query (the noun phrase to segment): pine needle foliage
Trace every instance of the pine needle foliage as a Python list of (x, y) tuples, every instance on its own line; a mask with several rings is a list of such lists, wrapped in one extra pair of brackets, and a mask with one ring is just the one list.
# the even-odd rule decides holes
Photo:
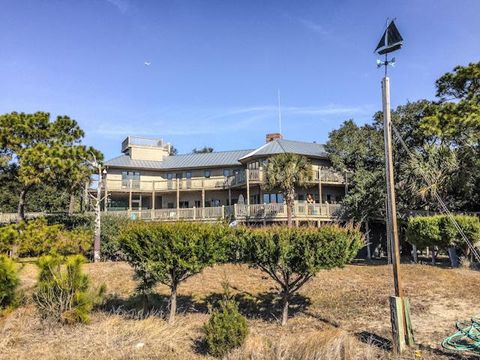
[(227, 353), (233, 349), (243, 345), (248, 334), (248, 326), (246, 318), (239, 312), (238, 304), (233, 298), (230, 293), (230, 288), (228, 282), (223, 282), (224, 291), (222, 300), (219, 303), (219, 308), (215, 309), (211, 314), (209, 321), (204, 325), (203, 330), (205, 334), (205, 343), (207, 351), (211, 355), (219, 358), (224, 357)]
[(82, 265), (85, 261), (85, 257), (78, 255), (64, 257), (57, 255), (47, 255), (40, 258), (37, 263), (40, 270), (36, 290), (34, 291), (33, 298), (42, 319), (65, 324), (84, 323), (88, 323), (90, 319), (90, 314), (94, 305), (102, 300), (105, 291), (105, 286), (103, 286), (96, 292), (91, 291), (89, 277), (82, 270)]
[(16, 265), (11, 259), (4, 255), (0, 255), (0, 311), (10, 306), (14, 305), (17, 297), (16, 291), (19, 284), (19, 279), (17, 270)]

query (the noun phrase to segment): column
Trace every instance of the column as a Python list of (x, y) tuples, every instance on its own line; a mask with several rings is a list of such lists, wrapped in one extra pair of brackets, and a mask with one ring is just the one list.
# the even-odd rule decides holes
[(128, 181), (129, 187), (129, 203), (128, 212), (129, 216), (130, 216), (132, 209), (132, 179), (129, 179), (129, 183)]
[(179, 217), (179, 205), (180, 200), (179, 198), (180, 194), (179, 183), (180, 178), (179, 180), (177, 177), (176, 182), (176, 214), (177, 220)]
[(152, 193), (151, 210), (151, 220), (153, 220), (155, 216), (155, 195), (156, 197), (155, 190), (155, 183), (153, 180), (152, 185)]
[(247, 210), (246, 215), (249, 216), (250, 212), (250, 190), (249, 173), (249, 169), (247, 168), (245, 173), (246, 175), (246, 180), (247, 200), (246, 198)]

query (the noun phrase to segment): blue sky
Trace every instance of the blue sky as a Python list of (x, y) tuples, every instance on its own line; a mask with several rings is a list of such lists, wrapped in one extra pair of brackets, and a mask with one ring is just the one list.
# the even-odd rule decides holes
[(457, 65), (480, 60), (480, 0), (334, 1), (224, 0), (192, 1), (101, 0), (0, 0), (0, 112), (45, 110), (53, 115), (66, 114), (77, 120), (87, 133), (85, 142), (102, 150), (108, 159), (119, 154), (121, 140), (128, 134), (164, 138), (184, 153), (206, 144), (220, 150), (253, 148), (263, 144), (265, 133), (278, 131), (277, 88), (281, 91), (283, 132), (286, 139), (325, 142), (330, 131), (350, 117), (361, 123), (370, 121), (372, 114), (381, 107), (380, 86), (382, 71), (376, 69), (373, 50), (382, 32), (386, 17), (396, 17), (398, 26), (405, 40), (405, 47), (396, 54), (397, 66), (390, 70), (393, 106), (422, 98), (434, 98), (434, 80)]

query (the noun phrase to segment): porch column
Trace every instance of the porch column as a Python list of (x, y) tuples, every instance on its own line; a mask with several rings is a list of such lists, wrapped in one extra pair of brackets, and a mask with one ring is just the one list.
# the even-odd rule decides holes
[(152, 181), (152, 193), (151, 210), (151, 219), (153, 220), (155, 216), (155, 195), (156, 197), (155, 190), (155, 181)]
[(180, 195), (179, 182), (180, 184), (179, 180), (181, 179), (177, 178), (176, 181), (176, 214), (177, 220), (179, 217), (179, 204), (180, 200), (179, 197)]
[(246, 183), (247, 197), (246, 201), (247, 205), (247, 210), (246, 215), (249, 216), (250, 212), (250, 188), (249, 173), (249, 169), (247, 168), (245, 173), (246, 175)]
[(232, 203), (232, 198), (231, 189), (229, 186), (228, 193), (228, 201), (229, 201), (228, 203), (231, 207)]
[(201, 212), (202, 220), (205, 216), (205, 195), (204, 180), (202, 180), (202, 189), (201, 198), (202, 214)]
[[(319, 204), (322, 204), (322, 190), (321, 173), (321, 166), (319, 166), (318, 171), (318, 186), (319, 200)], [(320, 210), (321, 212), (321, 208), (320, 206)]]
[(132, 179), (129, 179), (129, 183), (128, 181), (129, 187), (129, 197), (128, 212), (130, 216), (132, 209)]

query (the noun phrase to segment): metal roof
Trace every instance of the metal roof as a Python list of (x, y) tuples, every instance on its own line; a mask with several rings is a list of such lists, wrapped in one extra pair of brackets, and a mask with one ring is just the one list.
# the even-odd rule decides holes
[(293, 153), (310, 157), (324, 158), (329, 157), (323, 145), (315, 143), (277, 139), (266, 144), (254, 150), (241, 150), (217, 152), (194, 154), (189, 154), (166, 156), (162, 161), (142, 160), (137, 160), (131, 159), (129, 155), (122, 155), (107, 161), (105, 164), (107, 167), (149, 169), (156, 170), (169, 170), (195, 168), (202, 168), (226, 166), (238, 166), (242, 164), (239, 162), (252, 157), (261, 157), (283, 153)]
[(127, 155), (122, 155), (107, 161), (105, 165), (109, 167), (130, 168), (155, 169), (161, 169), (165, 170), (170, 169), (199, 168), (225, 166), (238, 166), (242, 164), (237, 160), (251, 152), (253, 150), (237, 150), (231, 151), (194, 154), (174, 155), (165, 157), (163, 161), (141, 160), (136, 160), (132, 159)]
[(243, 157), (239, 159), (240, 161), (245, 160), (251, 157), (259, 157), (272, 155), (284, 153), (292, 153), (306, 156), (311, 157), (319, 157), (324, 158), (329, 157), (325, 149), (324, 145), (315, 143), (296, 141), (280, 139), (275, 139), (277, 140), (272, 141), (249, 153)]

